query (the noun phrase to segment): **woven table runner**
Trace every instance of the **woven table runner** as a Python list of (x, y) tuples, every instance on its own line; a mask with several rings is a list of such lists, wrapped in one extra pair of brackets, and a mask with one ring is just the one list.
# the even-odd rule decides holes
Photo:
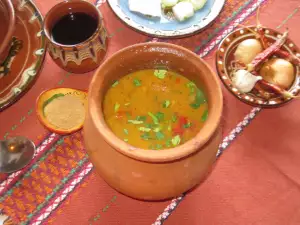
[[(160, 202), (147, 202), (137, 201), (120, 194), (111, 188), (96, 174), (84, 148), (82, 130), (67, 137), (48, 132), (37, 120), (34, 109), (35, 100), (42, 90), (57, 87), (67, 87), (87, 89), (93, 73), (78, 75), (67, 73), (56, 66), (47, 54), (44, 67), (37, 81), (30, 91), (15, 104), (0, 114), (0, 137), (4, 139), (17, 135), (30, 137), (37, 144), (37, 152), (31, 163), (22, 170), (12, 174), (0, 174), (0, 206), (3, 214), (8, 216), (16, 224), (55, 224), (60, 225), (83, 224), (126, 224), (135, 225), (152, 224), (159, 225), (164, 223), (172, 225), (199, 224), (209, 225), (238, 224), (258, 224), (271, 225), (300, 224), (300, 185), (299, 165), (300, 159), (298, 134), (300, 129), (296, 124), (300, 122), (299, 112), (300, 106), (299, 102), (294, 102), (281, 109), (263, 111), (259, 108), (253, 108), (238, 101), (223, 88), (224, 100), (224, 113), (222, 122), (224, 139), (219, 149), (219, 155), (230, 146), (229, 150), (218, 160), (212, 173), (208, 179), (193, 191), (170, 201)], [(297, 23), (300, 19), (298, 12), (298, 1), (262, 0), (251, 0), (247, 1), (227, 0), (223, 11), (214, 23), (204, 31), (192, 37), (169, 40), (163, 40), (146, 36), (130, 29), (117, 19), (105, 1), (94, 2), (102, 12), (109, 35), (109, 45), (106, 57), (120, 49), (133, 44), (152, 41), (161, 41), (181, 45), (195, 52), (202, 57), (215, 69), (214, 52), (220, 41), (240, 23), (255, 23), (254, 17), (256, 9), (261, 6), (261, 22), (268, 27), (281, 29), (285, 26), (289, 26), (291, 38), (300, 45), (300, 33), (297, 29)], [(46, 1), (36, 0), (36, 4), (44, 15), (57, 1), (52, 0)], [(275, 123), (278, 128), (272, 129), (271, 122)], [(275, 138), (275, 133), (277, 138), (284, 137), (285, 142)], [(244, 131), (251, 122), (252, 125)]]

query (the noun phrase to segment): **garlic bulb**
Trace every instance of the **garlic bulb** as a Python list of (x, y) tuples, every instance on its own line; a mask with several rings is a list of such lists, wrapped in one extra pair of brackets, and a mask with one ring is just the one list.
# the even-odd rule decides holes
[(261, 80), (263, 78), (260, 76), (256, 76), (245, 70), (239, 70), (232, 74), (232, 82), (235, 87), (239, 90), (244, 93), (250, 92), (254, 87), (257, 81)]
[(259, 53), (263, 51), (262, 45), (261, 44), (258, 40), (254, 39), (246, 39), (239, 44), (234, 54), (235, 60), (236, 60), (245, 64), (246, 65), (252, 62), (252, 61)]
[(285, 89), (288, 89), (292, 84), (295, 78), (295, 73), (294, 68), (292, 64), (286, 60), (278, 58), (275, 58), (271, 59), (265, 63), (263, 65), (260, 71), (260, 75), (267, 81), (271, 83), (279, 86)]

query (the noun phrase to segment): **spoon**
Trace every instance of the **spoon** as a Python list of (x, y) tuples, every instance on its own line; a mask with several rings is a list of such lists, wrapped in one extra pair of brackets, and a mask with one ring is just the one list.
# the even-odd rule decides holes
[(19, 170), (26, 166), (31, 160), (33, 158), (35, 151), (35, 144), (30, 140), (24, 137), (20, 136), (16, 137), (10, 138), (9, 139), (4, 141), (0, 141), (0, 172), (3, 173), (11, 173)]

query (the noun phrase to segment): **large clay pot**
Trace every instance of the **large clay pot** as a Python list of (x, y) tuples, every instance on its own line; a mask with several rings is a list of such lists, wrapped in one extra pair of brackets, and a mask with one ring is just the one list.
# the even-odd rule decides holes
[[(88, 95), (89, 106), (84, 128), (84, 134), (85, 144), (91, 161), (102, 178), (112, 187), (124, 194), (134, 198), (145, 200), (162, 200), (177, 196), (191, 189), (202, 181), (215, 161), (218, 147), (221, 140), (220, 127), (220, 120), (222, 112), (222, 94), (219, 82), (215, 74), (205, 62), (195, 54), (188, 50), (179, 46), (163, 43), (146, 43), (134, 45), (121, 50), (113, 55), (99, 67), (91, 82)], [(124, 142), (115, 136), (106, 124), (102, 113), (102, 102), (106, 92), (113, 82), (123, 76), (133, 71), (148, 68), (157, 68), (162, 66), (179, 73), (194, 81), (197, 85), (203, 89), (208, 100), (209, 110), (209, 115), (202, 130), (191, 140), (182, 145), (172, 149), (162, 150), (145, 150), (136, 148)]]

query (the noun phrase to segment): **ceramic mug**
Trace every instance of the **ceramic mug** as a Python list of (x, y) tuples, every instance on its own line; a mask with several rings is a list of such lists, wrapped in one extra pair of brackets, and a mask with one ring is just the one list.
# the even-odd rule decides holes
[[(56, 64), (65, 70), (69, 72), (76, 73), (85, 73), (93, 70), (98, 67), (105, 56), (106, 50), (106, 45), (107, 35), (105, 27), (104, 28), (103, 18), (99, 10), (92, 3), (82, 0), (72, 0), (68, 1), (64, 1), (54, 6), (46, 15), (44, 21), (44, 32), (48, 42), (48, 51), (50, 55)], [(63, 16), (74, 13), (84, 13), (93, 17), (97, 20), (97, 27), (94, 33), (86, 40), (77, 44), (71, 45), (62, 44), (55, 41), (52, 36), (52, 28)]]
[(15, 26), (16, 19), (15, 15), (15, 11), (12, 3), (11, 0), (0, 0), (0, 66), (6, 58), (8, 54), (10, 47), (13, 34)]

